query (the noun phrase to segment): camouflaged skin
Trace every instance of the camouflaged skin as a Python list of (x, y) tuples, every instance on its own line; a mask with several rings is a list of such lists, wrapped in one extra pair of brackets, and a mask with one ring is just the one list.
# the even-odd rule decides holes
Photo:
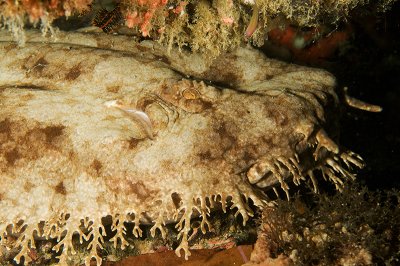
[(328, 135), (336, 134), (339, 103), (335, 90), (335, 78), (326, 71), (297, 66), (269, 59), (251, 48), (241, 48), (210, 63), (202, 60), (200, 56), (176, 51), (167, 52), (162, 46), (149, 41), (137, 43), (124, 36), (115, 36), (93, 33), (59, 33), (57, 40), (43, 38), (38, 32), (27, 32), (27, 41), (25, 47), (18, 47), (4, 31), (0, 35), (0, 220), (1, 245), (6, 245), (6, 236), (12, 234), (20, 236), (12, 246), (21, 248), (14, 260), (18, 263), (23, 255), (29, 262), (28, 250), (35, 244), (35, 236), (58, 239), (54, 250), (62, 250), (58, 264), (67, 265), (73, 248), (72, 235), (77, 234), (89, 241), (89, 255), (85, 261), (88, 266), (93, 257), (99, 266), (102, 260), (95, 249), (102, 248), (104, 230), (102, 218), (111, 216), (113, 233), (111, 241), (122, 248), (126, 246), (124, 221), (134, 223), (133, 235), (141, 235), (140, 223), (153, 223), (152, 234), (158, 233), (165, 234), (164, 223), (176, 222), (181, 243), (176, 252), (184, 251), (186, 259), (190, 254), (188, 243), (191, 217), (201, 215), (203, 232), (209, 229), (207, 217), (214, 208), (236, 208), (245, 223), (253, 213), (249, 206), (250, 202), (259, 207), (269, 202), (263, 190), (277, 186), (288, 192), (288, 182), (299, 184), (301, 180), (311, 180), (317, 190), (317, 179), (313, 172), (320, 172), (340, 188), (342, 179), (354, 177), (342, 164), (362, 166), (362, 162), (358, 155), (342, 150)]

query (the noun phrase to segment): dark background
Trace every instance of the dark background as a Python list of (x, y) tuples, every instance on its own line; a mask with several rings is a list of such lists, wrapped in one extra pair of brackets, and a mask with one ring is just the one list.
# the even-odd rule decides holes
[[(324, 68), (333, 73), (338, 79), (339, 91), (346, 86), (350, 95), (363, 101), (383, 107), (383, 111), (379, 113), (372, 113), (355, 109), (343, 105), (340, 141), (342, 145), (359, 154), (363, 157), (366, 163), (366, 167), (358, 173), (358, 180), (372, 189), (400, 188), (400, 1), (396, 1), (390, 10), (384, 13), (377, 11), (376, 5), (363, 6), (353, 10), (347, 20), (336, 25), (324, 25), (322, 21), (320, 26), (312, 28), (299, 28), (288, 24), (284, 30), (274, 30), (268, 33), (269, 39), (261, 49), (270, 57), (274, 57), (286, 61), (315, 67)], [(299, 36), (304, 39), (314, 39), (302, 48), (295, 47), (295, 42), (283, 42), (293, 35)]]
[(342, 129), (341, 140), (343, 144), (362, 155), (368, 165), (359, 174), (360, 181), (365, 183), (371, 188), (400, 188), (400, 4), (398, 0), (391, 10), (384, 14), (354, 13), (350, 22), (354, 30), (353, 38), (350, 42), (351, 48), (343, 55), (339, 57), (338, 64), (331, 69), (339, 79), (339, 84), (348, 87), (351, 95), (367, 102), (380, 105), (384, 110), (380, 113), (372, 113), (351, 109), (346, 110), (342, 120)]

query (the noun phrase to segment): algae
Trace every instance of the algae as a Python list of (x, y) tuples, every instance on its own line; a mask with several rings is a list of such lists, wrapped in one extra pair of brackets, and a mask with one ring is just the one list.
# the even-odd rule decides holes
[[(0, 24), (12, 31), (16, 39), (21, 44), (25, 43), (24, 27), (33, 26), (41, 27), (44, 34), (50, 32), (53, 36), (56, 32), (52, 23), (56, 19), (61, 17), (84, 16), (90, 13), (93, 18), (101, 8), (108, 10), (119, 8), (123, 18), (121, 26), (128, 27), (135, 34), (167, 44), (170, 48), (174, 45), (197, 52), (211, 59), (244, 43), (250, 42), (258, 46), (262, 45), (267, 38), (267, 32), (278, 26), (295, 25), (301, 27), (317, 27), (324, 24), (337, 24), (341, 21), (345, 20), (351, 15), (351, 11), (357, 8), (373, 9), (379, 12), (386, 12), (396, 0), (381, 0), (377, 1), (363, 0), (325, 0), (321, 1), (285, 0), (199, 0), (182, 1), (178, 0), (124, 0), (112, 2), (108, 0), (98, 0), (40, 1), (36, 0), (24, 1), (17, 1), (3, 1), (0, 5)], [(245, 33), (252, 16), (258, 16), (255, 33), (247, 37)], [(256, 7), (258, 12), (253, 13)]]
[(281, 200), (277, 200), (277, 207), (268, 207), (263, 210), (260, 228), (262, 236), (259, 245), (269, 248), (262, 250), (273, 258), (277, 258), (282, 255), (288, 258), (296, 265), (397, 265), (400, 261), (400, 191), (396, 190), (372, 191), (358, 184), (354, 183), (346, 185), (343, 191), (334, 195), (323, 194), (307, 194), (297, 195), (293, 201), (289, 202)]

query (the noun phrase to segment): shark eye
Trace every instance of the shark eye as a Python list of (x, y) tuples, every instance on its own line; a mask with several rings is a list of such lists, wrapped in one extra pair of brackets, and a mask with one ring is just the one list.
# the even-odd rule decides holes
[(181, 93), (182, 97), (187, 100), (195, 100), (199, 98), (200, 96), (200, 92), (193, 88), (186, 88), (188, 89), (184, 89)]
[(203, 83), (199, 83), (187, 80), (182, 80), (180, 81), (170, 82), (165, 84), (160, 92), (160, 97), (164, 101), (169, 103), (178, 108), (190, 113), (200, 113), (213, 107), (212, 100), (209, 95), (203, 95), (202, 90), (207, 86)]

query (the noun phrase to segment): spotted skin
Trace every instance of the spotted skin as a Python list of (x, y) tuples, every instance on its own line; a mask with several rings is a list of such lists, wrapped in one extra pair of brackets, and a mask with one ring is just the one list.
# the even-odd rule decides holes
[[(84, 262), (88, 265), (93, 258), (99, 266), (102, 260), (96, 250), (103, 247), (104, 218), (111, 217), (115, 235), (110, 241), (126, 246), (124, 222), (133, 223), (133, 235), (142, 235), (140, 224), (153, 223), (152, 233), (160, 232), (165, 236), (164, 223), (177, 223), (180, 243), (176, 250), (179, 256), (183, 250), (186, 258), (190, 255), (188, 239), (192, 217), (202, 215), (201, 227), (204, 234), (211, 209), (231, 207), (247, 221), (253, 214), (249, 199), (259, 208), (268, 202), (265, 191), (273, 187), (288, 192), (290, 183), (298, 184), (308, 180), (317, 187), (316, 170), (340, 187), (341, 180), (354, 177), (343, 165), (348, 163), (362, 166), (361, 158), (341, 148), (329, 136), (335, 136), (340, 103), (335, 92), (335, 78), (326, 71), (293, 65), (269, 59), (253, 49), (242, 48), (213, 62), (204, 61), (201, 57), (167, 50), (153, 42), (133, 43), (128, 37), (86, 33), (60, 33), (56, 42), (43, 38), (38, 32), (27, 32), (27, 44), (23, 47), (17, 47), (5, 32), (0, 32), (0, 141), (0, 235), (6, 236), (10, 233), (7, 227), (12, 226), (14, 233), (20, 236), (13, 245), (21, 250), (15, 257), (17, 264), (23, 256), (29, 262), (28, 250), (34, 246), (36, 231), (42, 232), (42, 237), (58, 239), (54, 251), (62, 250), (58, 258), (61, 265), (67, 265), (73, 250), (72, 237), (76, 233), (89, 241), (89, 254)], [(115, 106), (122, 106), (141, 111), (151, 120), (152, 138), (139, 122)], [(15, 227), (19, 220), (24, 226)], [(3, 236), (0, 243), (6, 244)]]

